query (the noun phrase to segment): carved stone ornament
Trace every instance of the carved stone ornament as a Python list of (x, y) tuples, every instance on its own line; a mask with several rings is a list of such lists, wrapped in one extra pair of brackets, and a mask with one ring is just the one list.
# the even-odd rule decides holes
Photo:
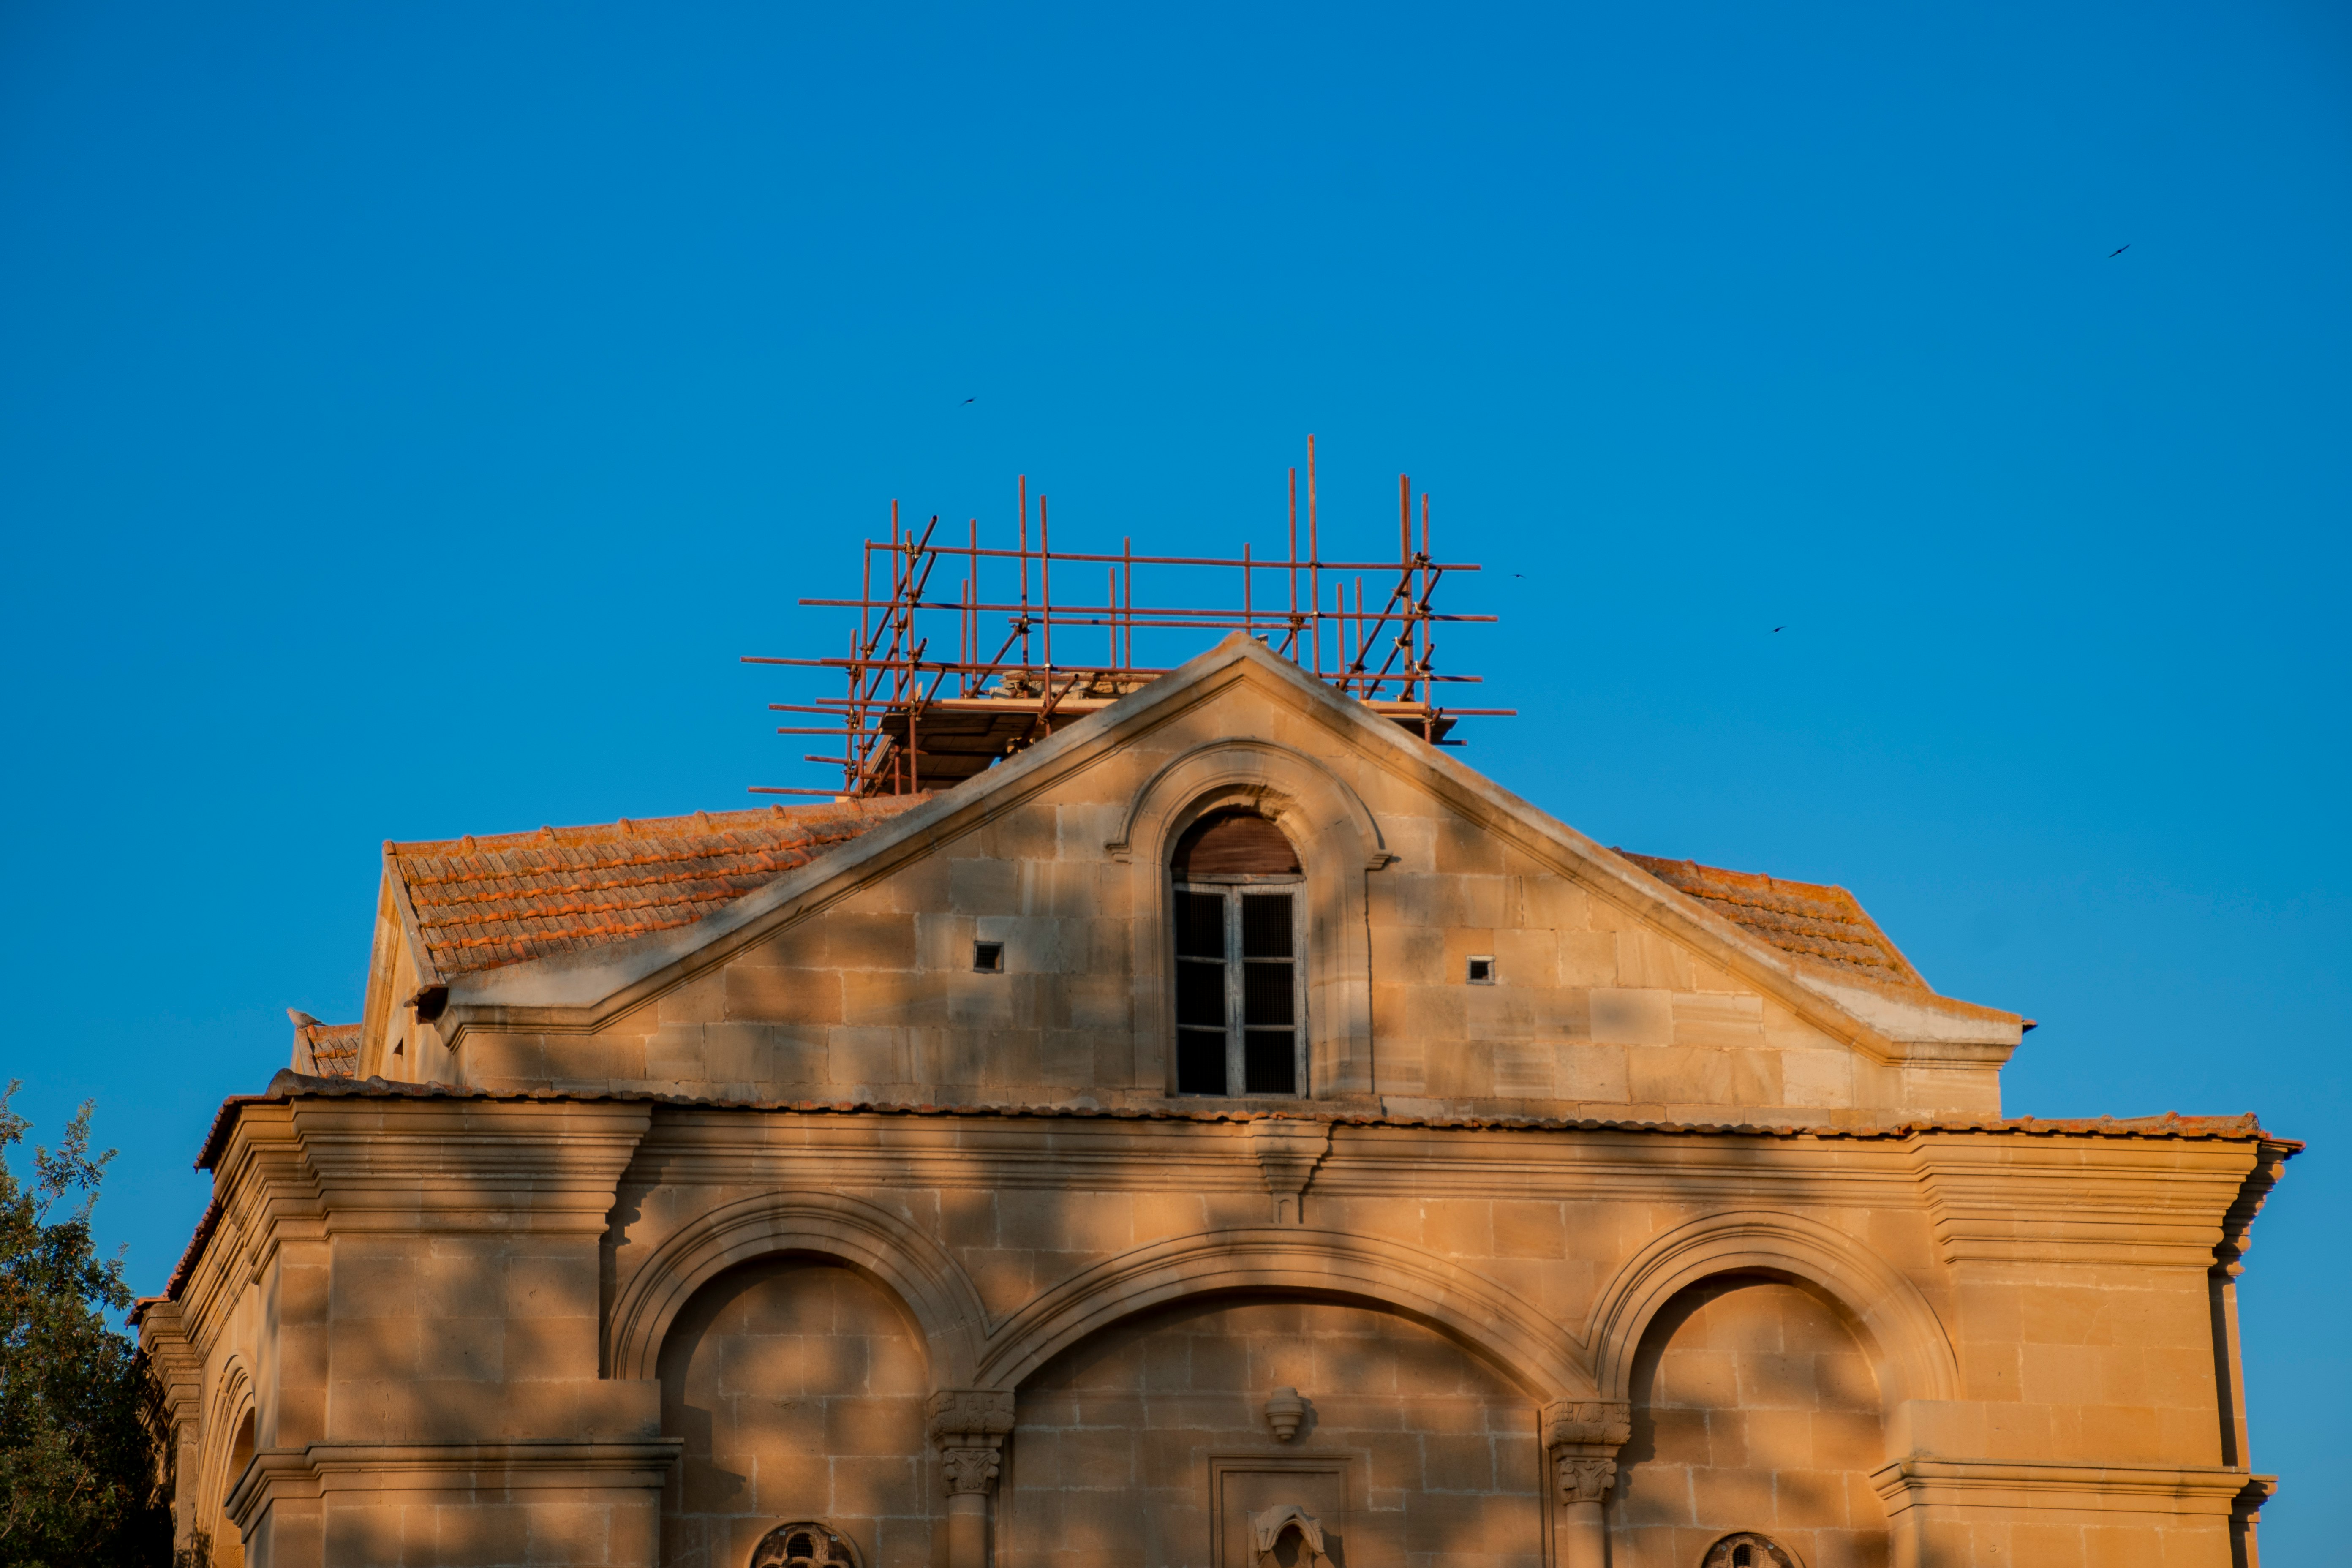
[(762, 1536), (753, 1551), (748, 1568), (857, 1568), (856, 1555), (848, 1542), (826, 1525), (816, 1521), (800, 1521), (780, 1526)]
[(1246, 1134), (1249, 1148), (1258, 1163), (1268, 1192), (1276, 1200), (1276, 1220), (1278, 1225), (1303, 1224), (1302, 1195), (1318, 1165), (1328, 1152), (1330, 1135), (1329, 1124), (1285, 1117), (1265, 1117), (1249, 1122)]
[(1561, 1400), (1547, 1405), (1542, 1415), (1548, 1447), (1557, 1447), (1570, 1444), (1605, 1446), (1613, 1449), (1631, 1438), (1630, 1403), (1623, 1401), (1591, 1400)]
[(1766, 1536), (1751, 1531), (1740, 1531), (1725, 1537), (1711, 1547), (1703, 1561), (1702, 1568), (1795, 1568), (1794, 1559), (1784, 1548)]
[(1250, 1516), (1252, 1547), (1260, 1568), (1271, 1568), (1276, 1562), (1275, 1552), (1286, 1533), (1297, 1533), (1305, 1552), (1302, 1563), (1323, 1564), (1329, 1563), (1323, 1529), (1316, 1517), (1296, 1504), (1279, 1504)]
[(1555, 1458), (1555, 1473), (1558, 1489), (1558, 1500), (1562, 1503), (1600, 1503), (1613, 1483), (1617, 1465), (1613, 1459), (1562, 1454)]
[(942, 1468), (948, 1492), (951, 1495), (978, 1493), (983, 1495), (992, 1492), (1001, 1469), (999, 1453), (993, 1447), (949, 1447), (942, 1451)]
[(1014, 1396), (1011, 1391), (992, 1389), (944, 1389), (932, 1394), (926, 1405), (929, 1429), (933, 1440), (944, 1444), (968, 1437), (974, 1442), (989, 1437), (1000, 1438), (1013, 1429)]
[(1277, 1440), (1286, 1443), (1294, 1439), (1298, 1433), (1307, 1409), (1307, 1403), (1299, 1396), (1295, 1387), (1284, 1386), (1276, 1389), (1265, 1404), (1265, 1412), (1270, 1426)]
[(950, 1495), (987, 1494), (993, 1490), (1001, 1468), (1000, 1452), (1003, 1440), (1013, 1426), (1014, 1397), (1011, 1391), (988, 1389), (952, 1389), (935, 1392), (926, 1405), (929, 1434), (941, 1451), (943, 1478)]
[(1557, 1500), (1561, 1504), (1599, 1504), (1613, 1484), (1616, 1472), (1615, 1452), (1631, 1436), (1630, 1403), (1603, 1400), (1561, 1400), (1548, 1405), (1543, 1410), (1543, 1429), (1553, 1463)]

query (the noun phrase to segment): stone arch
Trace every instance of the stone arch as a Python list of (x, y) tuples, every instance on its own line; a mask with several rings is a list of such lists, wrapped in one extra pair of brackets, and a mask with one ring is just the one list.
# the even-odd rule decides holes
[(659, 1563), (723, 1568), (852, 1568), (877, 1554), (927, 1561), (938, 1480), (928, 1455), (926, 1409), (933, 1390), (928, 1347), (902, 1300), (882, 1279), (836, 1256), (793, 1249), (746, 1259), (706, 1281), (679, 1310), (663, 1337), (656, 1368), (660, 1436), (677, 1447), (659, 1503)]
[(1348, 1300), (1380, 1307), (1429, 1324), (1496, 1367), (1537, 1402), (1594, 1395), (1575, 1337), (1494, 1282), (1436, 1256), (1402, 1245), (1339, 1232), (1266, 1227), (1180, 1238), (1144, 1247), (1091, 1268), (1037, 1297), (999, 1326), (975, 1370), (975, 1385), (1013, 1390), (1063, 1351), (1106, 1327), (1155, 1307), (1204, 1295), (1250, 1291)]
[(229, 1514), (230, 1494), (246, 1465), (257, 1449), (257, 1404), (251, 1381), (240, 1357), (233, 1355), (226, 1362), (205, 1426), (201, 1483), (197, 1494), (203, 1500), (194, 1528), (204, 1531), (211, 1540), (211, 1561), (224, 1568), (240, 1568), (245, 1561), (243, 1536)]
[(971, 1281), (946, 1251), (908, 1221), (876, 1205), (838, 1194), (778, 1192), (730, 1204), (696, 1217), (656, 1248), (616, 1293), (608, 1362), (614, 1378), (654, 1378), (663, 1342), (679, 1311), (702, 1286), (740, 1263), (785, 1254), (808, 1254), (839, 1262), (877, 1281), (904, 1307), (921, 1333), (935, 1384), (951, 1387), (968, 1384), (988, 1319)]
[(1847, 1315), (1873, 1362), (1887, 1407), (1906, 1399), (1955, 1399), (1958, 1386), (1956, 1353), (1940, 1319), (1915, 1284), (1882, 1259), (1826, 1226), (1791, 1215), (1765, 1211), (1730, 1211), (1693, 1220), (1656, 1237), (1618, 1270), (1598, 1297), (1585, 1339), (1592, 1348), (1592, 1373), (1603, 1398), (1628, 1399), (1633, 1362), (1651, 1320), (1679, 1290), (1711, 1276), (1727, 1273), (1759, 1273), (1796, 1282), (1826, 1296)]
[(1196, 820), (1214, 810), (1244, 806), (1270, 817), (1302, 852), (1307, 913), (1307, 990), (1310, 1095), (1371, 1091), (1370, 971), (1365, 873), (1391, 861), (1378, 824), (1359, 795), (1326, 764), (1293, 748), (1267, 741), (1234, 737), (1201, 745), (1168, 763), (1142, 785), (1127, 807), (1119, 837), (1106, 848), (1135, 869), (1134, 1010), (1139, 1073), (1150, 1082), (1153, 1062), (1172, 1093), (1173, 1004), (1167, 913), (1173, 896), (1168, 864), (1176, 841)]

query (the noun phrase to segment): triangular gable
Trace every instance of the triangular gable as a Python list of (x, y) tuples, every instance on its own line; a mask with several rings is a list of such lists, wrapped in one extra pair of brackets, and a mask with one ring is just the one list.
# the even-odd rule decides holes
[(1584, 836), (1237, 633), (1181, 668), (955, 788), (913, 800), (887, 820), (827, 848), (689, 922), (604, 945), (572, 939), (560, 951), (452, 977), (449, 1001), (453, 1014), (497, 1026), (581, 1030), (722, 959), (769, 931), (1002, 813), (1238, 679), (1262, 683), (1383, 768), (1411, 779), (1461, 815), (1547, 862), (1785, 1005), (1805, 1021), (1884, 1061), (1910, 1059), (1909, 1041), (2004, 1051), (2017, 1043), (2022, 1021), (2015, 1015), (1938, 996), (1920, 984), (1886, 984), (1864, 976), (1839, 974), (1789, 952), (1622, 856)]

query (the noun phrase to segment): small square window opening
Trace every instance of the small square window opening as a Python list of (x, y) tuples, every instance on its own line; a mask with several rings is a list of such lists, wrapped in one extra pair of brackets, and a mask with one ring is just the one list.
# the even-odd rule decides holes
[(997, 973), (1003, 972), (1003, 943), (1000, 942), (975, 942), (973, 952), (973, 970), (980, 973)]
[(1495, 960), (1486, 954), (1468, 957), (1466, 978), (1468, 984), (1492, 984), (1496, 983), (1496, 972)]

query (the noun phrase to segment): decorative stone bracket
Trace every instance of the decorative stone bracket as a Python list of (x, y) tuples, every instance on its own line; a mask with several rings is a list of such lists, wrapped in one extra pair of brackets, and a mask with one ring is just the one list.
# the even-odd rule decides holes
[(947, 1489), (950, 1496), (977, 1494), (983, 1497), (993, 1490), (1001, 1468), (1002, 1443), (1013, 1426), (1014, 1395), (1009, 1391), (981, 1389), (949, 1390), (933, 1393), (926, 1405), (930, 1438), (940, 1449)]
[(1559, 1510), (1559, 1555), (1560, 1568), (1601, 1568), (1606, 1559), (1606, 1526), (1601, 1505), (1616, 1477), (1616, 1454), (1631, 1436), (1630, 1404), (1624, 1401), (1562, 1400), (1546, 1405), (1541, 1415), (1544, 1437), (1552, 1469), (1554, 1498)]
[(1329, 1149), (1330, 1131), (1328, 1123), (1281, 1118), (1266, 1118), (1249, 1122), (1246, 1131), (1250, 1148), (1259, 1165), (1267, 1189), (1276, 1200), (1276, 1220), (1278, 1225), (1303, 1225), (1302, 1195), (1316, 1169)]

